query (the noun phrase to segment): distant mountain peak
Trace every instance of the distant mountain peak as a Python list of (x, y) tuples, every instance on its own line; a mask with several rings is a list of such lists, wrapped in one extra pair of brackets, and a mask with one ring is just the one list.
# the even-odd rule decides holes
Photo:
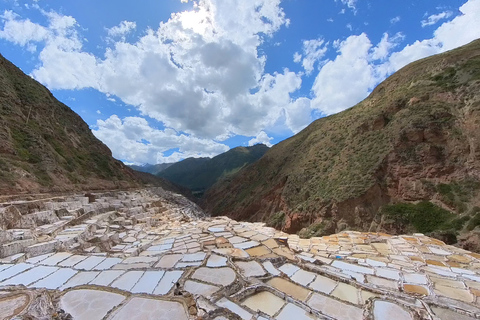
[(174, 164), (157, 175), (185, 187), (195, 192), (197, 196), (201, 196), (207, 189), (220, 179), (228, 177), (248, 165), (258, 160), (269, 148), (264, 145), (257, 145), (249, 147), (239, 146), (212, 158), (188, 158)]

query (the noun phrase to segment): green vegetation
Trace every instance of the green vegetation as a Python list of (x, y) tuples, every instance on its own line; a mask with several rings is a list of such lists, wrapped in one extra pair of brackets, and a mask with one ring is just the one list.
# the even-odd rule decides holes
[(42, 161), (41, 157), (40, 152), (37, 147), (37, 139), (28, 132), (22, 129), (14, 128), (11, 131), (11, 133), (16, 151), (21, 160), (29, 162), (34, 164)]
[(327, 223), (324, 221), (320, 222), (318, 222), (312, 224), (306, 228), (301, 229), (298, 233), (299, 237), (302, 238), (307, 238), (323, 236), (325, 235), (324, 233)]
[(7, 162), (0, 158), (0, 180), (10, 183), (13, 179), (13, 177), (10, 171), (10, 166)]
[(6, 75), (9, 77), (18, 96), (21, 100), (24, 105), (32, 106), (42, 102), (48, 101), (50, 99), (50, 95), (47, 89), (35, 81), (30, 81), (33, 79), (29, 78), (19, 77), (14, 74), (10, 73)]
[(281, 229), (285, 221), (285, 212), (281, 211), (280, 211), (271, 216), (269, 221), (268, 221), (267, 225), (272, 227), (274, 228)]
[(468, 231), (472, 231), (476, 227), (480, 225), (480, 207), (475, 206), (472, 209), (469, 213), (469, 215), (471, 218), (466, 227), (466, 228)]
[(456, 215), (427, 201), (423, 201), (416, 204), (404, 203), (399, 203), (386, 206), (382, 208), (382, 213), (387, 217), (392, 219), (397, 223), (406, 226), (414, 232), (427, 233), (440, 229), (449, 229), (449, 226), (461, 224), (458, 222), (453, 222), (456, 216)]
[(480, 56), (477, 56), (472, 58), (465, 62), (466, 63), (462, 66), (462, 70), (463, 70), (467, 73), (472, 76), (472, 80), (480, 80)]
[(443, 202), (451, 207), (455, 208), (458, 213), (462, 213), (466, 211), (467, 207), (466, 204), (480, 187), (480, 182), (474, 179), (465, 179), (465, 180), (449, 183), (451, 184), (438, 184), (436, 188), (440, 195)]
[(33, 169), (33, 173), (36, 178), (37, 178), (37, 182), (41, 185), (46, 187), (51, 186), (53, 182), (51, 178), (48, 173), (44, 170), (40, 169)]
[(101, 176), (108, 179), (109, 178), (113, 177), (116, 175), (115, 173), (110, 166), (111, 160), (106, 156), (102, 154), (91, 152), (90, 156), (93, 161), (95, 165), (95, 171)]
[(441, 208), (429, 202), (424, 201), (417, 204), (401, 203), (385, 206), (382, 210), (382, 214), (391, 219), (411, 232), (432, 233), (431, 235), (439, 238), (449, 243), (455, 243), (454, 239), (458, 233), (464, 230), (469, 231), (480, 225), (480, 207), (474, 207), (466, 214), (459, 216)]
[(456, 85), (456, 76), (457, 72), (455, 67), (449, 67), (442, 71), (443, 72), (432, 77), (432, 80), (436, 82), (437, 84), (438, 85), (447, 90), (451, 90), (455, 89)]

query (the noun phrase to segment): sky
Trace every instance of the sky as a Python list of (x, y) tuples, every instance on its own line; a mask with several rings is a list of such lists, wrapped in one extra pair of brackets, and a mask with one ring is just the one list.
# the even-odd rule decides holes
[(410, 62), (466, 44), (480, 37), (480, 0), (201, 0), (197, 1), (175, 0), (76, 0), (0, 0), (0, 53), (28, 74), (51, 90), (54, 96), (80, 115), (90, 127), (93, 133), (111, 149), (114, 157), (130, 164), (176, 162), (188, 157), (211, 157), (235, 147), (263, 143), (271, 146), (297, 133), (313, 121), (349, 108), (362, 100), (384, 79)]

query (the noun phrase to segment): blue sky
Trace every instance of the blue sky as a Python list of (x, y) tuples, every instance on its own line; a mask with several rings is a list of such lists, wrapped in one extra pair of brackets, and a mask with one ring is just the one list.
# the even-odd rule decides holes
[(68, 105), (88, 123), (96, 136), (109, 146), (115, 157), (131, 164), (174, 162), (187, 157), (213, 156), (239, 145), (246, 146), (258, 143), (274, 144), (300, 131), (314, 120), (347, 109), (365, 98), (379, 82), (412, 61), (458, 47), (480, 37), (480, 0), (367, 1), (363, 0), (206, 0), (197, 1), (163, 0), (144, 0), (136, 2), (123, 0), (91, 1), (0, 0), (0, 53), (34, 78), (49, 88), (58, 99)]

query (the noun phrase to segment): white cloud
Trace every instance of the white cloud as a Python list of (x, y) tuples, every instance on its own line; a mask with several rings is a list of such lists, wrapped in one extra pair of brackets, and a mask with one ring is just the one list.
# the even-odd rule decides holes
[[(349, 8), (354, 9), (356, 8), (356, 4), (357, 0), (340, 0), (344, 5), (347, 5)], [(340, 1), (338, 0), (336, 0), (334, 1)]]
[(53, 12), (40, 11), (48, 18), (49, 23), (47, 27), (31, 22), (29, 19), (21, 20), (19, 16), (10, 11), (5, 11), (3, 15), (1, 16), (4, 24), (3, 29), (0, 29), (0, 38), (7, 40), (19, 45), (24, 46), (31, 52), (35, 51), (37, 47), (35, 43), (42, 43), (44, 46), (39, 55), (39, 59), (43, 62), (42, 66), (32, 72), (32, 74), (35, 78), (40, 79), (51, 88), (61, 87), (67, 89), (82, 88), (93, 83), (92, 87), (97, 88), (98, 77), (95, 70), (96, 64), (96, 58), (92, 55), (82, 51), (82, 43), (76, 30), (77, 24), (76, 20), (69, 16), (63, 16)]
[(476, 39), (480, 38), (480, 28), (476, 27), (480, 25), (480, 0), (469, 0), (458, 9), (462, 14), (449, 21), (444, 23), (435, 30), (433, 38), (418, 41), (418, 40), (402, 49), (401, 51), (392, 53), (389, 59), (388, 73), (391, 73), (414, 61), (431, 55), (440, 53), (466, 44)]
[(384, 33), (380, 42), (373, 50), (372, 55), (372, 59), (375, 60), (383, 60), (387, 58), (391, 52), (393, 48), (397, 46), (399, 41), (403, 40), (404, 39), (404, 35), (400, 33), (398, 33), (392, 37), (389, 36), (388, 33)]
[(311, 104), (311, 100), (303, 97), (298, 99), (293, 103), (289, 104), (285, 109), (286, 117), (286, 123), (288, 127), (292, 132), (296, 134), (310, 124), (312, 120), (311, 111), (312, 113)]
[(293, 61), (296, 63), (300, 63), (302, 59), (302, 55), (300, 54), (301, 53), (295, 52), (293, 57)]
[(256, 137), (248, 141), (248, 146), (252, 146), (259, 143), (264, 144), (270, 147), (273, 145), (269, 142), (274, 138), (269, 137), (264, 131), (261, 131)]
[[(174, 159), (191, 155), (220, 153), (226, 147), (216, 142), (238, 134), (260, 138), (273, 126), (286, 127), (296, 133), (311, 121), (311, 111), (318, 111), (330, 114), (346, 109), (365, 98), (375, 85), (388, 75), (414, 60), (459, 46), (480, 37), (480, 0), (469, 0), (460, 9), (460, 15), (444, 23), (435, 30), (432, 38), (412, 43), (398, 50), (402, 35), (385, 35), (375, 46), (365, 34), (353, 35), (345, 39), (332, 41), (332, 47), (339, 52), (335, 58), (321, 62), (312, 90), (312, 99), (304, 98), (292, 99), (292, 94), (301, 87), (303, 73), (297, 74), (286, 69), (279, 73), (265, 74), (266, 57), (258, 49), (260, 44), (288, 22), (278, 0), (201, 0), (194, 3), (192, 11), (173, 14), (170, 19), (155, 29), (142, 30), (134, 42), (127, 42), (122, 38), (110, 43), (104, 54), (96, 56), (84, 50), (81, 28), (73, 17), (42, 11), (49, 21), (45, 24), (38, 24), (6, 10), (1, 17), (0, 37), (32, 51), (37, 50), (39, 62), (32, 75), (51, 89), (70, 89), (93, 88), (111, 97), (115, 97), (139, 111), (144, 115), (162, 122), (168, 129), (159, 132), (136, 121), (137, 125), (156, 137), (169, 137), (161, 148), (131, 138), (124, 147), (119, 136), (114, 140), (107, 134), (110, 122), (123, 128), (131, 126), (133, 118), (118, 119), (111, 118), (99, 123), (96, 134), (110, 146), (116, 156), (129, 161), (148, 162), (154, 159)], [(328, 46), (323, 39), (313, 39), (303, 42), (302, 52), (294, 54), (294, 61), (301, 62), (306, 73), (313, 72)], [(181, 147), (181, 151), (168, 155), (164, 147)], [(355, 10), (356, 1), (342, 0), (343, 4)], [(120, 24), (118, 28), (127, 31), (133, 30), (132, 25)], [(194, 140), (204, 147), (198, 150)]]
[[(46, 26), (32, 23), (35, 30), (44, 30), (42, 37), (33, 32), (23, 34), (23, 39), (16, 35), (16, 44), (23, 45), (35, 41), (44, 45), (39, 54), (40, 63), (31, 75), (51, 89), (72, 89), (93, 88), (109, 96), (115, 96), (125, 103), (135, 107), (144, 115), (160, 121), (166, 126), (200, 139), (220, 139), (237, 134), (252, 136), (274, 124), (294, 102), (289, 95), (301, 87), (301, 76), (287, 70), (282, 73), (266, 74), (264, 70), (266, 58), (259, 53), (258, 48), (265, 37), (270, 37), (283, 25), (287, 26), (289, 22), (279, 5), (281, 0), (246, 0), (242, 1), (202, 0), (194, 3), (194, 10), (173, 14), (169, 20), (161, 23), (157, 29), (148, 29), (134, 42), (126, 42), (122, 36), (135, 28), (134, 24), (125, 21), (106, 31), (107, 36), (120, 36), (121, 40), (111, 43), (102, 56), (96, 56), (84, 50), (79, 26), (73, 17), (63, 16), (53, 12), (44, 12), (50, 23)], [(131, 152), (123, 153), (116, 151), (120, 146), (106, 136), (100, 135), (117, 156), (134, 157)], [(16, 16), (8, 18), (2, 31), (6, 30), (7, 23), (27, 24), (28, 20)], [(189, 151), (183, 147), (181, 154), (187, 155)], [(132, 158), (122, 158), (129, 161), (140, 161)], [(146, 147), (134, 143), (141, 150)], [(22, 32), (17, 28), (17, 34)]]
[(303, 41), (303, 61), (302, 59), (302, 55), (295, 53), (294, 58), (294, 62), (298, 62), (302, 61), (302, 65), (305, 70), (307, 75), (310, 75), (314, 68), (314, 64), (322, 58), (326, 54), (327, 49), (325, 41), (321, 38), (318, 39), (306, 40)]
[(426, 20), (422, 20), (421, 22), (421, 26), (424, 27), (436, 24), (439, 21), (443, 19), (446, 19), (453, 15), (453, 12), (449, 11), (445, 11), (438, 14), (430, 15)]
[(390, 18), (390, 23), (393, 24), (394, 24), (398, 23), (401, 19), (401, 17), (399, 16), (397, 16), (395, 17), (391, 19)]
[(328, 115), (341, 111), (354, 105), (366, 97), (376, 85), (388, 75), (398, 70), (409, 63), (422, 58), (449, 50), (466, 44), (480, 37), (480, 0), (469, 0), (458, 9), (462, 14), (449, 21), (445, 22), (435, 30), (433, 38), (422, 40), (418, 40), (398, 51), (394, 51), (400, 41), (405, 37), (401, 34), (397, 34), (390, 38), (386, 33), (376, 47), (372, 45), (369, 38), (365, 34), (351, 36), (342, 42), (334, 41), (333, 46), (339, 53), (335, 59), (326, 61), (316, 77), (312, 90), (314, 97), (312, 101), (312, 108)]
[(333, 60), (328, 61), (321, 69), (315, 80), (312, 90), (314, 94), (312, 102), (313, 108), (318, 110), (327, 115), (336, 113), (354, 105), (357, 102), (364, 98), (378, 81), (378, 77), (369, 62), (372, 45), (366, 34), (362, 33), (361, 35), (348, 37), (345, 41), (341, 42), (338, 49), (339, 55)]
[[(213, 138), (233, 132), (250, 135), (262, 129), (264, 123), (271, 122), (270, 116), (280, 113), (281, 106), (290, 103), (289, 93), (293, 89), (286, 89), (285, 101), (269, 108), (255, 106), (259, 99), (269, 99), (268, 90), (260, 90), (261, 94), (250, 94), (251, 89), (260, 88), (265, 60), (257, 51), (257, 47), (262, 41), (261, 34), (270, 35), (287, 22), (278, 1), (260, 1), (253, 0), (237, 2), (232, 10), (232, 2), (205, 0), (196, 4), (194, 11), (173, 14), (170, 20), (161, 24), (157, 30), (149, 30), (136, 43), (116, 42), (112, 48), (107, 49), (103, 60), (79, 50), (61, 51), (55, 47), (42, 51), (40, 58), (42, 65), (31, 74), (52, 89), (66, 89), (91, 87), (120, 98), (125, 102), (138, 107), (141, 112), (178, 130), (204, 137)], [(250, 121), (255, 116), (266, 120)]]
[(458, 9), (463, 14), (456, 16), (453, 20), (444, 23), (434, 31), (434, 39), (440, 42), (443, 52), (468, 43), (480, 37), (480, 13), (480, 0), (469, 0)]
[(388, 63), (384, 66), (388, 69), (388, 73), (392, 73), (398, 70), (411, 62), (440, 52), (439, 48), (433, 42), (435, 41), (425, 41), (415, 41), (413, 44), (405, 46), (402, 50), (397, 52), (391, 53)]
[(107, 29), (107, 33), (110, 38), (110, 41), (113, 41), (112, 38), (116, 38), (120, 37), (122, 41), (125, 41), (125, 36), (136, 29), (136, 23), (131, 21), (122, 21), (120, 24), (111, 28)]
[[(228, 146), (208, 139), (200, 139), (190, 135), (178, 134), (175, 130), (168, 128), (161, 130), (153, 128), (148, 124), (147, 120), (141, 117), (127, 117), (121, 120), (117, 115), (113, 115), (105, 120), (97, 120), (96, 129), (92, 130), (94, 134), (111, 148), (114, 156), (119, 159), (125, 159), (136, 164), (147, 163), (175, 162), (187, 157), (212, 157), (218, 154), (229, 150)], [(179, 148), (179, 152), (175, 152), (167, 157), (165, 153), (172, 148)]]
[(21, 46), (32, 45), (32, 42), (38, 42), (46, 40), (48, 36), (49, 32), (46, 28), (37, 24), (33, 23), (28, 19), (22, 20), (16, 20), (20, 17), (12, 11), (6, 10), (0, 17), (5, 25), (1, 31), (0, 29), (0, 38), (7, 40)]

